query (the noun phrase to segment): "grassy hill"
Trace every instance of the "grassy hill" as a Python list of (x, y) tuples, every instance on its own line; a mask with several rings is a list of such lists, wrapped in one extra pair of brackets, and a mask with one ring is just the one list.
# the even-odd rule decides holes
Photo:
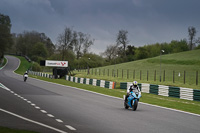
[[(160, 56), (155, 57), (131, 62), (113, 65), (97, 68), (90, 69), (90, 73), (88, 76), (84, 69), (81, 72), (75, 71), (77, 77), (84, 77), (100, 79), (110, 80), (118, 82), (127, 82), (131, 81), (136, 80), (141, 83), (159, 84), (166, 85), (174, 86), (185, 87), (196, 89), (200, 89), (200, 49), (196, 50), (178, 53), (162, 55), (161, 58), (161, 63), (160, 62)], [(160, 74), (161, 76), (161, 83), (160, 80)]]

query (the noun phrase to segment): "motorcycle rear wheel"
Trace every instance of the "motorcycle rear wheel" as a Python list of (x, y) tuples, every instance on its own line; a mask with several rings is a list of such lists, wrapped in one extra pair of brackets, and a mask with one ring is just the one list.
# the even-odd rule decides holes
[(128, 107), (125, 101), (124, 102), (124, 108), (127, 109), (129, 108), (129, 105)]

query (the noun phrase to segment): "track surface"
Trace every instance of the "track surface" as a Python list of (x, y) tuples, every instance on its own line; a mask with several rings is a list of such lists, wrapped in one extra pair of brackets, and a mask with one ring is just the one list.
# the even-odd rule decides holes
[[(123, 101), (120, 99), (103, 96), (74, 88), (50, 83), (30, 78), (28, 78), (27, 82), (23, 82), (22, 76), (12, 72), (19, 66), (19, 61), (17, 58), (7, 55), (8, 63), (0, 72), (0, 83), (1, 83), (11, 90), (10, 92), (0, 87), (0, 109), (8, 111), (29, 119), (63, 131), (57, 131), (19, 118), (0, 110), (0, 126), (37, 131), (43, 133), (55, 133), (64, 131), (70, 133), (72, 132), (77, 133), (129, 133), (131, 132), (144, 133), (146, 132), (151, 133), (200, 133), (200, 117), (184, 113), (169, 110), (150, 106), (149, 105), (139, 104), (137, 111), (125, 110), (123, 107)], [(47, 116), (50, 114), (54, 116), (54, 117)], [(41, 110), (45, 110), (47, 112), (42, 112)], [(66, 125), (70, 125), (70, 127), (66, 127)], [(57, 122), (61, 120), (63, 122)]]

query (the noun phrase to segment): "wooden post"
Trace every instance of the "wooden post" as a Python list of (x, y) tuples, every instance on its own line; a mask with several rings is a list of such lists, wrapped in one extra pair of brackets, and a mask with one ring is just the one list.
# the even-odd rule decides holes
[(154, 77), (154, 81), (156, 81), (156, 71), (155, 69)]
[(148, 80), (148, 69), (147, 71), (147, 82)]
[(165, 80), (165, 71), (164, 69), (163, 78), (163, 83)]
[(127, 71), (127, 80), (129, 77), (129, 68)]
[(99, 77), (101, 74), (101, 69), (99, 69)]
[(122, 79), (123, 77), (123, 68), (122, 70)]
[(184, 83), (185, 85), (185, 80), (186, 72), (184, 70)]
[(175, 83), (175, 71), (173, 71), (173, 83)]
[(141, 78), (142, 71), (140, 69), (140, 81), (142, 77)]
[(198, 85), (198, 71), (196, 71), (196, 85)]

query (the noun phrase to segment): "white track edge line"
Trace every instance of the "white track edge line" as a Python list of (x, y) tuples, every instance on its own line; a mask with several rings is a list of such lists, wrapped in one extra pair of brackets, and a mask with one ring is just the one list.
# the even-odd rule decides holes
[(50, 126), (36, 121), (29, 119), (24, 117), (11, 112), (5, 110), (1, 108), (0, 107), (0, 111), (1, 111), (14, 116), (29, 122), (42, 126), (53, 130), (61, 133), (68, 133), (66, 132), (61, 130)]
[(71, 130), (75, 130), (73, 131), (77, 130), (73, 127), (69, 125), (64, 125)]
[(63, 121), (59, 119), (54, 119), (58, 122), (63, 123)]

